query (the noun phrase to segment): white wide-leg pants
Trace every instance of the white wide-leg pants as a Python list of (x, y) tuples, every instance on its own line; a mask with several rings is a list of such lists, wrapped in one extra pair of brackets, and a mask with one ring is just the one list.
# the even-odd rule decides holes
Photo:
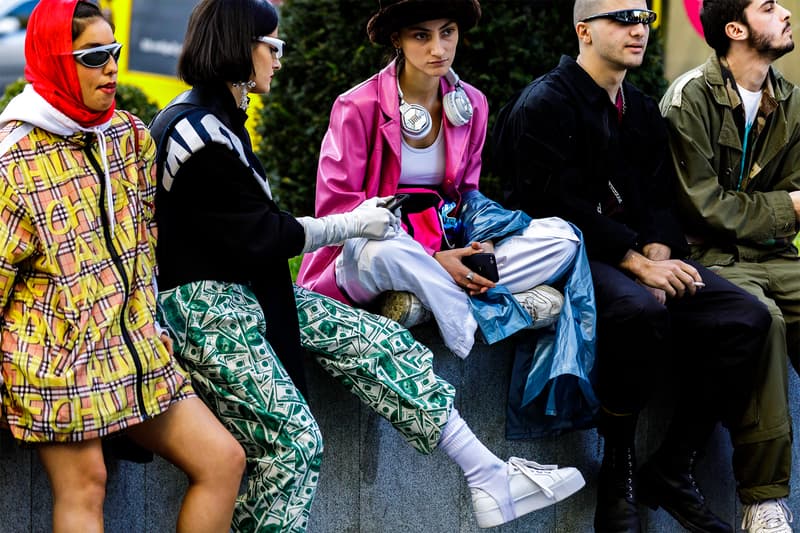
[[(366, 305), (384, 291), (406, 291), (415, 294), (426, 307), (432, 311), (445, 344), (459, 357), (467, 358), (475, 341), (475, 333), (478, 326), (472, 314), (468, 294), (451, 277), (444, 268), (405, 232), (400, 232), (397, 237), (382, 241), (361, 238), (347, 240), (336, 263), (336, 277), (338, 286), (357, 304)], [(503, 240), (494, 250), (500, 279), (498, 283), (504, 285), (513, 293), (525, 291), (553, 278), (558, 273), (563, 273), (571, 263), (578, 249), (579, 240), (569, 225), (560, 218), (533, 219), (522, 234)]]

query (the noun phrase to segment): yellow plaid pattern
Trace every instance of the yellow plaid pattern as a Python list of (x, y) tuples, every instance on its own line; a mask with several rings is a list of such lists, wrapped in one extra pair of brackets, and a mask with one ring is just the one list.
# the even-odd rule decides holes
[[(0, 316), (4, 412), (15, 438), (27, 441), (75, 441), (106, 435), (163, 412), (173, 402), (192, 394), (190, 384), (159, 340), (154, 327), (155, 297), (152, 278), (155, 259), (155, 227), (152, 220), (155, 189), (154, 166), (155, 145), (141, 122), (136, 133), (126, 115), (116, 113), (105, 135), (113, 198), (113, 213), (108, 213), (103, 178), (94, 170), (92, 159), (102, 167), (96, 136), (80, 133), (66, 138), (35, 128), (0, 158)], [(0, 140), (20, 126), (17, 122), (0, 130)], [(112, 236), (109, 217), (115, 222)]]

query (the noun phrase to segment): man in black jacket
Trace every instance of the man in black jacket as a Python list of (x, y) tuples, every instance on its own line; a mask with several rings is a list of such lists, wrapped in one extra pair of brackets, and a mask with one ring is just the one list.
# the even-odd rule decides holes
[[(694, 262), (683, 259), (688, 247), (671, 207), (674, 175), (669, 157), (666, 128), (656, 103), (624, 80), (627, 69), (641, 65), (655, 13), (647, 9), (645, 0), (576, 0), (573, 17), (580, 48), (577, 60), (564, 56), (556, 68), (527, 86), (501, 111), (493, 134), (498, 170), (509, 190), (509, 203), (535, 217), (558, 216), (575, 223), (583, 233), (594, 281), (598, 314), (598, 353), (595, 385), (602, 405), (597, 426), (606, 441), (599, 481), (595, 525), (597, 531), (640, 532), (636, 501), (663, 507), (690, 531), (717, 532), (733, 530), (708, 508), (694, 481), (694, 463), (716, 424), (742, 408), (751, 384), (749, 378), (770, 320), (766, 308), (754, 298)], [(660, 361), (672, 360), (680, 367), (681, 387), (675, 414), (662, 446), (635, 478), (634, 438), (637, 415), (648, 399)]]

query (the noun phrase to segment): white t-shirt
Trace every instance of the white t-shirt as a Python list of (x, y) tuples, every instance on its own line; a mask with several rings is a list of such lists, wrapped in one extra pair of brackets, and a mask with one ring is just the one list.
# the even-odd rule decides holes
[(764, 90), (754, 91), (750, 91), (737, 84), (738, 90), (742, 100), (745, 112), (746, 120), (746, 124), (748, 127), (752, 125), (756, 117), (763, 91)]

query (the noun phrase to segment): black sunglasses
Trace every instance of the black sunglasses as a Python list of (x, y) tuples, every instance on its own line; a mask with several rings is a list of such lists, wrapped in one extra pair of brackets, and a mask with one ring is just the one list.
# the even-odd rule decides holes
[(111, 43), (113, 44), (104, 45), (81, 50), (73, 51), (72, 54), (79, 63), (88, 68), (100, 68), (106, 65), (112, 57), (117, 63), (120, 56), (122, 45), (121, 43)]
[(592, 15), (581, 20), (580, 22), (585, 22), (597, 19), (604, 18), (611, 19), (619, 23), (628, 25), (639, 24), (652, 24), (657, 19), (657, 13), (653, 11), (645, 9), (630, 9), (628, 10), (620, 10)]

